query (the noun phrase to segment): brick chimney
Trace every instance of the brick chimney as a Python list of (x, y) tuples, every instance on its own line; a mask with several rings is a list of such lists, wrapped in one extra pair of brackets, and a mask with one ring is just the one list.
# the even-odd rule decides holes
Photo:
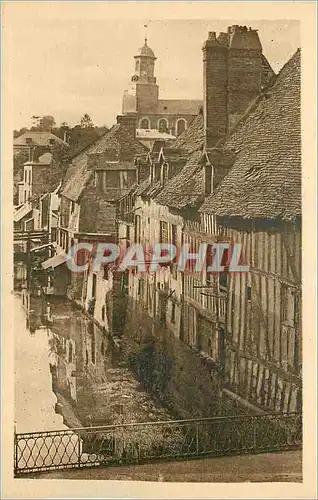
[(135, 139), (136, 136), (136, 130), (137, 118), (136, 116), (128, 115), (118, 115), (117, 118), (117, 123), (123, 125)]
[(245, 26), (232, 26), (228, 28), (229, 41), (228, 58), (228, 80), (227, 84), (228, 94), (227, 104), (228, 108), (228, 125), (230, 129), (244, 113), (253, 99), (259, 95), (261, 90), (262, 70), (262, 48), (257, 31)]
[(206, 147), (213, 147), (218, 141), (222, 137), (227, 133), (227, 93), (226, 89), (227, 83), (227, 47), (217, 41), (215, 32), (210, 32), (206, 41), (203, 46), (203, 106), (204, 126), (206, 133)]
[(227, 33), (220, 33), (217, 39), (215, 32), (210, 32), (203, 46), (203, 104), (204, 125), (206, 133), (206, 147), (210, 148), (215, 146), (218, 141), (227, 134), (230, 129), (244, 113), (253, 99), (258, 96), (261, 90), (262, 68), (262, 47), (256, 30), (242, 26), (234, 26), (228, 28)]

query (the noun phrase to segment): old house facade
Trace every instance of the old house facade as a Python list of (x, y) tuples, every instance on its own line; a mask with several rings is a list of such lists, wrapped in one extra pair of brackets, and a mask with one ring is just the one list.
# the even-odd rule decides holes
[(298, 51), (281, 70), (274, 84), (261, 95), (254, 107), (224, 142), (223, 146), (227, 151), (235, 150), (235, 160), (228, 174), (215, 191), (205, 201), (200, 210), (206, 219), (216, 220), (217, 233), (242, 244), (250, 270), (245, 273), (229, 273), (226, 289), (227, 299), (227, 313), (224, 325), (226, 334), (225, 360), (225, 381), (229, 389), (257, 405), (273, 411), (295, 411), (301, 407), (301, 183), (300, 104), (300, 52)]
[(139, 143), (122, 124), (118, 124), (96, 141), (74, 157), (67, 171), (61, 191), (61, 198), (60, 219), (57, 238), (59, 253), (64, 255), (64, 262), (56, 261), (58, 266), (63, 265), (64, 271), (70, 277), (66, 282), (68, 287), (65, 291), (73, 299), (77, 301), (108, 331), (111, 327), (111, 298), (114, 287), (112, 270), (107, 267), (98, 270), (94, 270), (91, 262), (87, 271), (83, 273), (70, 273), (66, 266), (66, 256), (75, 243), (91, 243), (94, 247), (98, 243), (117, 242), (117, 227), (116, 223), (117, 205), (118, 200), (128, 192), (136, 180), (136, 171), (133, 160), (135, 154), (147, 152), (146, 147)]
[[(73, 158), (62, 185), (59, 226), (57, 233), (58, 253), (48, 265), (65, 270), (66, 255), (74, 243), (116, 242), (128, 250), (135, 243), (142, 244), (146, 254), (146, 268), (123, 272), (114, 265), (95, 270), (91, 259), (87, 272), (77, 275), (65, 274), (64, 293), (81, 305), (105, 331), (122, 338), (123, 349), (143, 383), (149, 384), (149, 388), (181, 417), (204, 416), (226, 412), (234, 404), (237, 411), (294, 411), (301, 406), (301, 214), (300, 192), (301, 182), (299, 95), (300, 91), (300, 55), (298, 51), (276, 77), (264, 55), (257, 32), (244, 26), (231, 26), (225, 34), (210, 33), (203, 47), (203, 107), (188, 114), (175, 113), (158, 99), (158, 88), (154, 75), (155, 56), (146, 43), (136, 58), (136, 69), (131, 88), (124, 96), (123, 111), (112, 129)], [(204, 242), (210, 252), (214, 243), (224, 243), (223, 272), (208, 273), (212, 253), (199, 273), (190, 262), (184, 271), (178, 271), (176, 261), (155, 269), (149, 269), (153, 254), (149, 248), (156, 243), (172, 243), (179, 249), (186, 243), (194, 254)], [(249, 265), (249, 272), (231, 273), (228, 268), (231, 255), (226, 248), (235, 242), (242, 245), (241, 263)], [(138, 141), (138, 127), (144, 130), (155, 129), (162, 134), (178, 136), (173, 142), (155, 136), (150, 150)], [(181, 117), (188, 121), (181, 134), (176, 121)], [(158, 123), (164, 117), (167, 126)]]
[[(204, 270), (200, 276), (191, 269), (177, 274), (172, 265), (151, 274), (131, 272), (128, 287), (129, 293), (135, 300), (146, 304), (145, 312), (164, 321), (167, 327), (206, 362), (210, 372), (220, 378), (223, 395), (252, 410), (296, 411), (301, 401), (300, 354), (300, 206), (299, 91), (299, 54), (289, 61), (276, 78), (264, 56), (257, 32), (245, 27), (231, 26), (226, 34), (211, 33), (203, 48), (204, 62), (204, 88), (203, 115), (198, 115), (189, 127), (170, 148), (163, 146), (137, 161), (138, 168), (148, 169), (149, 175), (129, 196), (129, 214), (134, 214), (129, 223), (120, 222), (120, 232), (133, 242), (147, 244), (155, 242), (188, 243), (195, 252), (201, 243), (213, 244), (223, 242), (225, 246), (237, 242), (241, 243), (245, 260), (252, 266), (249, 273), (229, 273), (227, 266), (228, 256), (225, 251), (225, 272), (210, 275)], [(179, 160), (179, 168), (164, 177), (169, 169), (169, 149)], [(162, 283), (167, 291), (163, 314), (159, 304)], [(246, 183), (240, 192), (235, 188), (242, 179), (239, 168), (246, 173)], [(254, 199), (258, 212), (251, 209), (247, 193)], [(222, 209), (213, 210), (215, 198)], [(296, 136), (291, 149), (289, 135)], [(242, 206), (240, 214), (236, 214), (236, 204)], [(232, 197), (234, 201), (227, 210), (227, 203)], [(273, 196), (276, 178), (277, 196)], [(255, 180), (265, 172), (265, 179)], [(273, 171), (265, 171), (267, 163)], [(283, 215), (283, 206), (290, 211)]]

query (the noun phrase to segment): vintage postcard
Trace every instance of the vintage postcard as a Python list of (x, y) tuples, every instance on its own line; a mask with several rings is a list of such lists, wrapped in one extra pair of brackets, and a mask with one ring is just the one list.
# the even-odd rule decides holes
[(2, 63), (3, 128), (2, 170), (3, 452), (3, 498), (315, 498), (316, 463), (316, 135), (316, 2), (143, 2), (42, 2), (3, 2), (2, 7)]

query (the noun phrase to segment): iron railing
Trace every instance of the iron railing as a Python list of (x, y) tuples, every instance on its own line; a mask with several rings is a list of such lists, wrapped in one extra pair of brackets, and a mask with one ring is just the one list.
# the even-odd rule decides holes
[(274, 414), (212, 418), (125, 424), (97, 427), (81, 428), (44, 432), (15, 434), (15, 450), (14, 463), (15, 475), (58, 469), (145, 462), (155, 460), (163, 460), (237, 454), (256, 453), (292, 449), (300, 447), (302, 442), (302, 418), (300, 413), (291, 413), (287, 414)]

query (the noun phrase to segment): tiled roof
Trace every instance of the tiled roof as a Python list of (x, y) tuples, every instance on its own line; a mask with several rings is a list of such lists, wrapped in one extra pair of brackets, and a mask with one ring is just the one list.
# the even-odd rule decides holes
[(162, 162), (168, 162), (169, 166), (169, 171), (168, 175), (169, 177), (168, 184), (180, 172), (186, 163), (188, 157), (188, 153), (181, 149), (167, 147), (163, 147), (160, 151), (153, 152), (149, 152), (147, 156), (139, 159), (140, 164), (143, 166), (145, 173), (147, 170), (148, 174), (144, 179), (136, 188), (135, 193), (137, 196), (156, 197), (165, 188), (159, 179), (150, 181), (150, 172), (151, 164), (155, 165), (156, 169), (161, 169)]
[(202, 167), (200, 164), (200, 159), (202, 156), (202, 151), (198, 150), (192, 153), (183, 169), (174, 177), (168, 183), (156, 197), (156, 201), (161, 204), (174, 208), (181, 209), (187, 206), (192, 207), (196, 205), (203, 195), (203, 180), (204, 180)]
[(31, 145), (38, 146), (50, 146), (49, 140), (51, 139), (58, 143), (67, 146), (69, 145), (61, 139), (55, 135), (49, 132), (41, 131), (26, 131), (21, 135), (13, 140), (13, 143), (15, 147), (21, 146), (29, 146), (26, 139), (31, 139), (32, 141)]
[(190, 153), (194, 151), (203, 147), (205, 135), (204, 130), (203, 116), (201, 112), (194, 118), (188, 127), (177, 139), (173, 144), (173, 148), (177, 149), (179, 148), (184, 150)]
[(157, 106), (156, 113), (161, 114), (191, 115), (191, 114), (195, 115), (199, 113), (200, 108), (203, 104), (203, 100), (186, 100), (188, 99), (180, 100), (163, 100), (159, 99)]
[(301, 74), (300, 49), (295, 54), (285, 65), (280, 72), (274, 84), (260, 97), (256, 103), (236, 126), (229, 138), (225, 142), (224, 147), (236, 151), (236, 159), (234, 165), (213, 194), (207, 198), (200, 211), (221, 216), (228, 216), (244, 218), (281, 219), (293, 219), (301, 215), (301, 127), (300, 104)]
[[(171, 151), (179, 150), (189, 155), (186, 164), (179, 173), (169, 181), (169, 182), (161, 191), (155, 199), (159, 203), (174, 208), (181, 209), (188, 205), (194, 207), (203, 195), (204, 186), (203, 185), (203, 174), (202, 167), (199, 162), (201, 157), (204, 144), (204, 136), (203, 117), (200, 113), (193, 120), (187, 130), (182, 133), (175, 142)], [(167, 147), (166, 154), (169, 155), (169, 150)]]
[(89, 146), (85, 150), (78, 154), (73, 158), (72, 162), (67, 171), (61, 194), (66, 197), (76, 202), (82, 193), (91, 177), (92, 173), (88, 168), (88, 155), (92, 153), (105, 153), (109, 150), (116, 152), (117, 156), (120, 161), (133, 161), (135, 155), (144, 153), (149, 150), (136, 139), (132, 137), (123, 125), (117, 123), (112, 129)]
[(25, 165), (48, 165), (52, 165), (53, 155), (49, 152), (42, 154), (37, 160), (32, 161), (28, 161), (23, 164)]

